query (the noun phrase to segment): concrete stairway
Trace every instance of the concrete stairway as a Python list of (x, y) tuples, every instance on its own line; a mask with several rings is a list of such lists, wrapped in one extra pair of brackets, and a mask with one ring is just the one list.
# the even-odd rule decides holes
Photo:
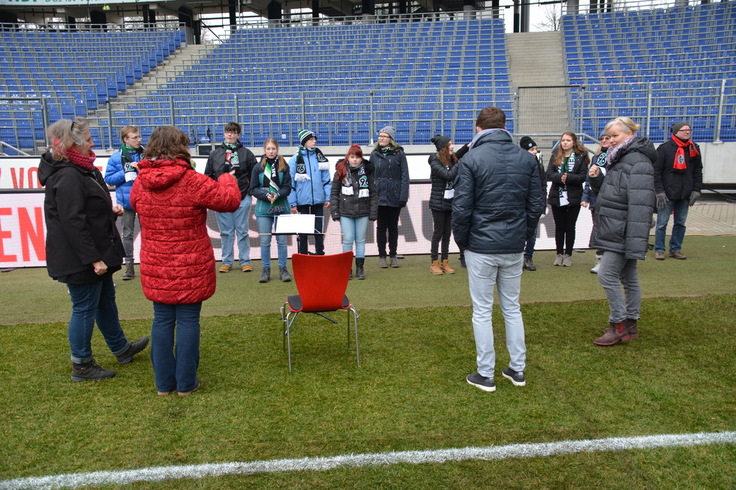
[[(559, 139), (559, 135), (572, 127), (569, 108), (570, 96), (568, 89), (551, 87), (563, 87), (567, 85), (564, 69), (564, 58), (561, 32), (506, 33), (506, 42), (509, 61), (509, 70), (510, 82), (519, 99), (517, 112), (520, 116), (516, 122), (515, 131), (516, 135), (531, 135), (541, 148), (548, 149)], [(523, 89), (519, 92), (518, 87), (541, 87), (538, 89)]]
[[(215, 45), (186, 45), (177, 50), (155, 68), (145, 75), (132, 86), (115, 98), (111, 98), (110, 102), (113, 112), (118, 108), (122, 109), (134, 104), (138, 104), (141, 98), (144, 98), (156, 91), (160, 91), (167, 83), (188, 70), (215, 49)], [(108, 109), (106, 105), (88, 116), (91, 127), (100, 127), (100, 131), (108, 132)], [(116, 147), (120, 143), (117, 133), (120, 129), (118, 125), (113, 124), (113, 142), (101, 141), (96, 143), (100, 146)]]

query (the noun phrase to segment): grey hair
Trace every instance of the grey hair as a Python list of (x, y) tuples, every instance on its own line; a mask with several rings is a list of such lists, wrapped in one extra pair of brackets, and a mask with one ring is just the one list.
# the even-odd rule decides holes
[(87, 139), (86, 134), (89, 130), (89, 124), (86, 118), (82, 117), (77, 117), (74, 119), (60, 119), (47, 128), (47, 134), (51, 142), (51, 150), (54, 160), (63, 160), (69, 148), (75, 145), (82, 145)]

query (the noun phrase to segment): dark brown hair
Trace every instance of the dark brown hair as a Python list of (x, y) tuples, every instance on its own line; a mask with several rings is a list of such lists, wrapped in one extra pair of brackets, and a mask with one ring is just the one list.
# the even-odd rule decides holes
[(154, 130), (149, 139), (148, 144), (144, 152), (144, 157), (152, 160), (161, 157), (172, 159), (181, 159), (191, 164), (191, 157), (189, 149), (189, 137), (183, 132), (177, 128), (172, 126), (162, 126)]
[(239, 134), (241, 134), (241, 126), (236, 122), (230, 122), (226, 124), (224, 128), (224, 132), (233, 132)]
[[(571, 137), (573, 144), (571, 152), (579, 155), (582, 154), (589, 160), (589, 158), (587, 154), (587, 150), (579, 141), (576, 134), (573, 132), (569, 131), (561, 134), (560, 141), (563, 136), (567, 135)], [(553, 160), (553, 164), (558, 167), (562, 166), (563, 151), (560, 143), (557, 147), (554, 156)]]
[(478, 127), (482, 130), (496, 128), (505, 128), (506, 122), (506, 114), (500, 109), (492, 105), (481, 110), (476, 120), (476, 127)]
[(448, 167), (451, 166), (458, 161), (458, 159), (454, 152), (450, 152), (450, 145), (448, 144), (441, 149), (437, 152), (437, 156), (442, 164)]

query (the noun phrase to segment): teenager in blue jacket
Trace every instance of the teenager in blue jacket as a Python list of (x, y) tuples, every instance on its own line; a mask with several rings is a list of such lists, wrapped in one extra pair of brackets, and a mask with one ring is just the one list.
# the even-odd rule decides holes
[(122, 144), (120, 150), (116, 151), (109, 157), (104, 178), (107, 184), (116, 187), (116, 202), (123, 207), (122, 228), (123, 226), (122, 240), (125, 252), (126, 269), (121, 279), (128, 280), (135, 278), (134, 257), (134, 234), (136, 214), (130, 204), (130, 191), (138, 174), (138, 163), (142, 158), (143, 149), (141, 136), (137, 127), (131, 126), (124, 126), (120, 131)]
[[(288, 199), (292, 214), (312, 214), (316, 217), (314, 238), (316, 255), (324, 255), (324, 237), (323, 233), (324, 209), (330, 207), (331, 179), (328, 160), (317, 146), (317, 138), (314, 132), (305, 129), (299, 132), (300, 145), (298, 151), (288, 162), (293, 192), (289, 194)], [(308, 235), (297, 235), (298, 253), (303, 254), (308, 254)]]

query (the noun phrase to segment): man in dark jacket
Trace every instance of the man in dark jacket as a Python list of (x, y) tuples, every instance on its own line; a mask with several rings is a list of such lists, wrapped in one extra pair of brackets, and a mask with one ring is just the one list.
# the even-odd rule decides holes
[(236, 233), (238, 242), (239, 266), (243, 272), (251, 272), (250, 253), (249, 219), (252, 197), (249, 193), (250, 181), (252, 170), (256, 163), (255, 157), (251, 151), (243, 146), (239, 139), (241, 132), (241, 126), (235, 122), (228, 122), (224, 128), (224, 141), (222, 145), (211, 152), (207, 161), (204, 174), (216, 180), (224, 173), (228, 173), (234, 170), (236, 179), (241, 192), (241, 204), (235, 212), (227, 213), (216, 213), (221, 238), (222, 262), (219, 272), (226, 273), (232, 269), (234, 258), (234, 252), (233, 247)]
[(505, 129), (506, 117), (503, 111), (495, 107), (487, 107), (481, 111), (476, 121), (477, 133), (470, 145), (470, 150), (461, 160), (455, 183), (452, 224), (456, 241), (465, 251), (470, 293), (473, 303), (473, 325), (476, 344), (478, 370), (466, 377), (468, 383), (484, 391), (495, 391), (494, 373), (495, 359), (492, 325), (493, 287), (498, 287), (499, 299), (505, 322), (507, 347), (510, 355), (510, 366), (502, 371), (503, 376), (512, 381), (515, 386), (524, 386), (526, 355), (523, 318), (520, 311), (519, 298), (525, 241), (533, 234), (545, 206), (536, 159), (529, 153), (513, 143), (512, 136)]
[(687, 258), (681, 251), (686, 229), (685, 224), (689, 207), (693, 205), (701, 195), (703, 166), (699, 146), (691, 141), (691, 126), (684, 120), (671, 125), (671, 139), (657, 148), (658, 157), (654, 167), (654, 180), (657, 202), (657, 222), (655, 236), (655, 260), (665, 260), (665, 236), (670, 214), (674, 213), (674, 222), (669, 247), (669, 257), (682, 260)]

